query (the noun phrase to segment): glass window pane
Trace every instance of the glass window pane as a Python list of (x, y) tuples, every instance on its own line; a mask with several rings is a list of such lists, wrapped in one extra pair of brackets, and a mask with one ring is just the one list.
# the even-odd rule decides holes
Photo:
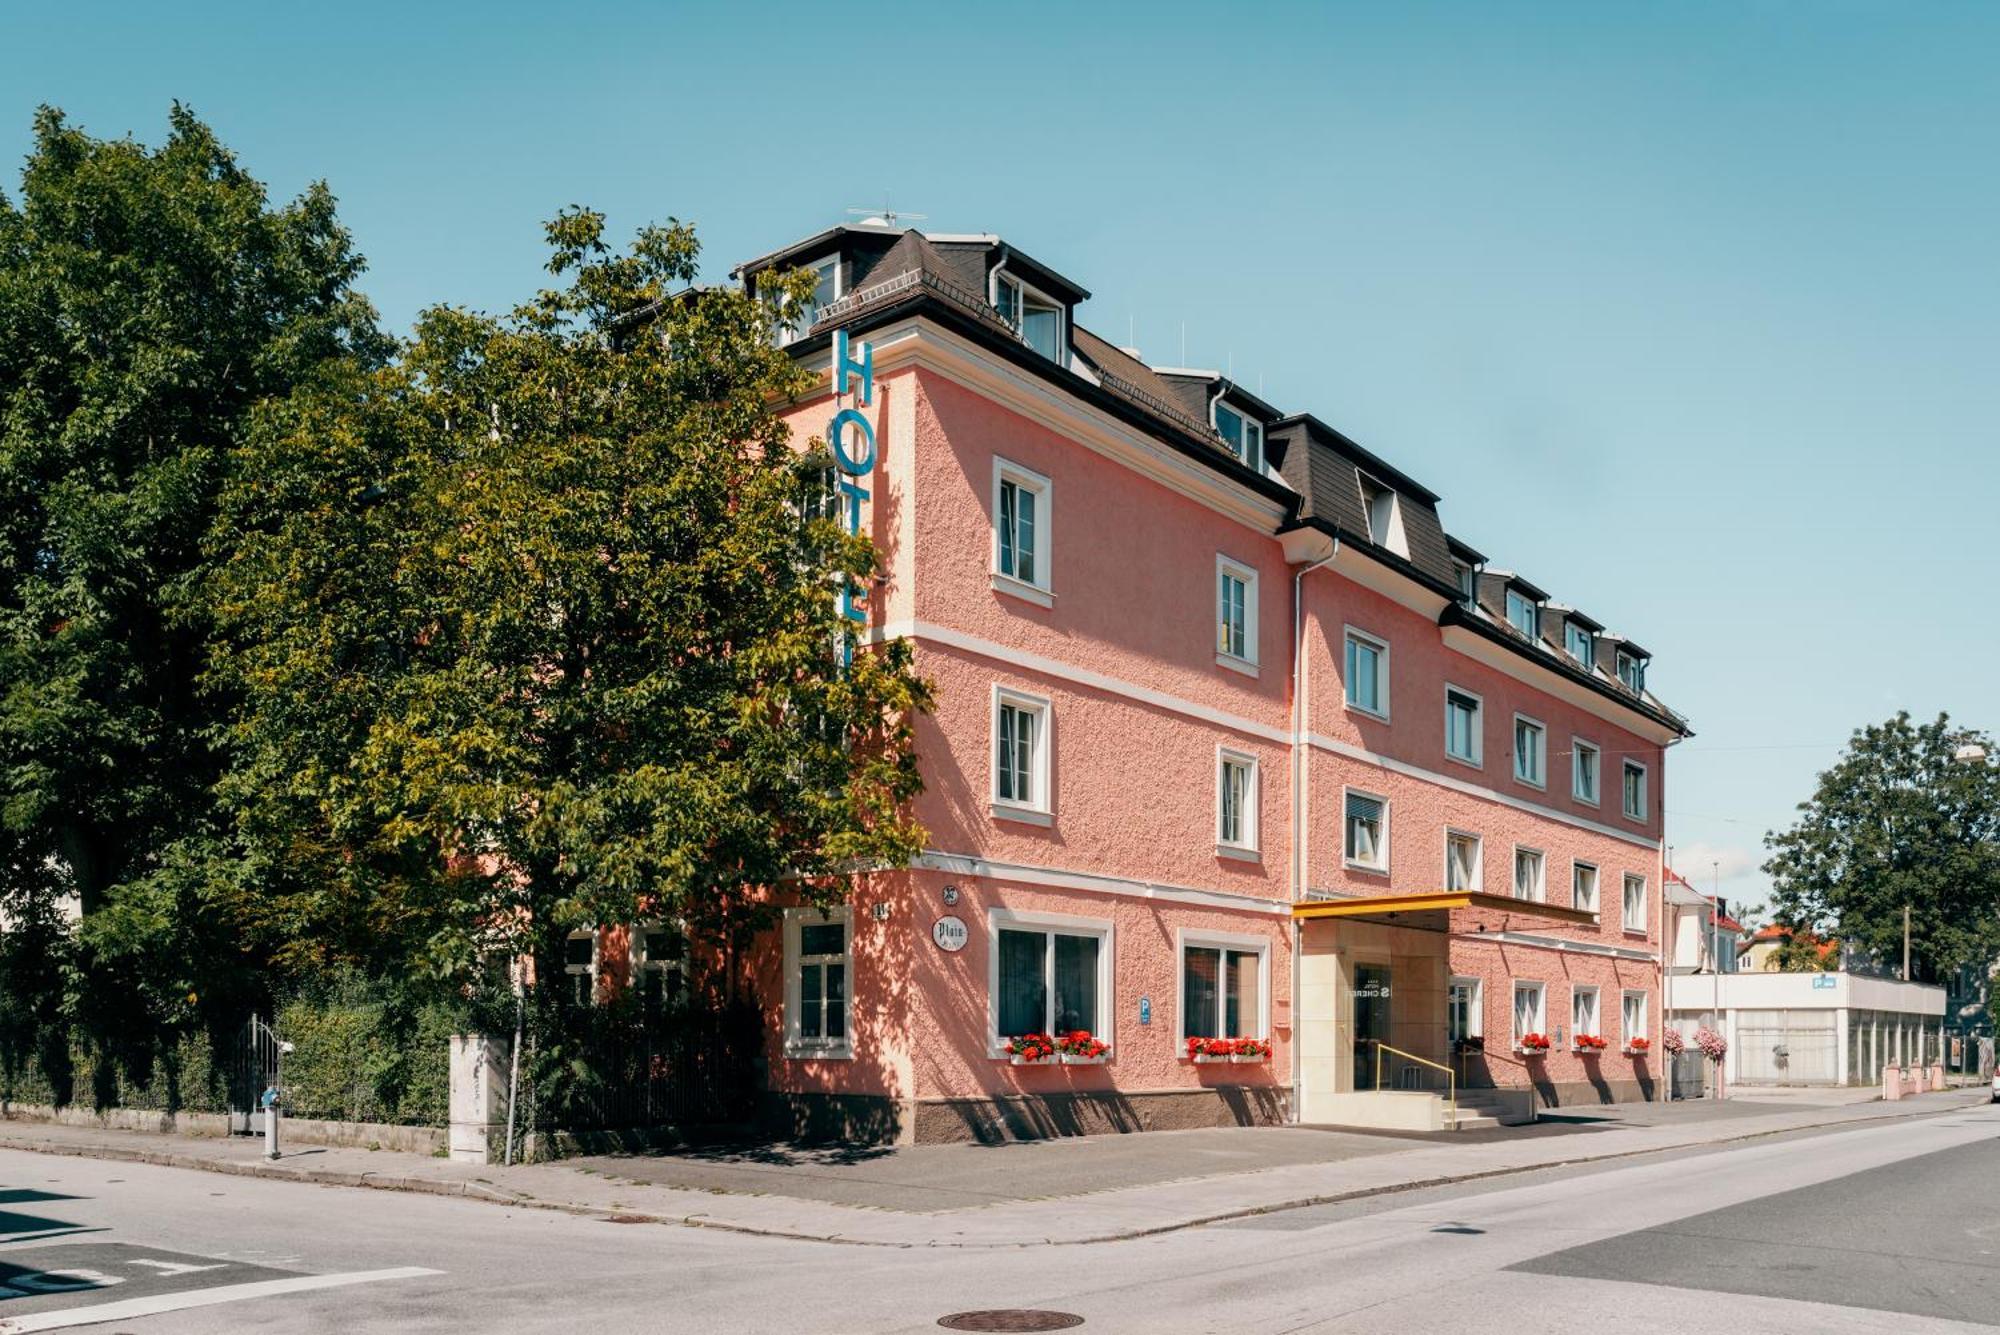
[(1242, 457), (1244, 421), (1241, 416), (1225, 405), (1218, 403), (1215, 412), (1217, 430), (1238, 457)]
[(1217, 949), (1190, 947), (1185, 951), (1183, 996), (1183, 1028), (1187, 1037), (1209, 1037), (1222, 1036), (1218, 1026), (1218, 1004), (1220, 953)]
[(1015, 534), (1015, 514), (1018, 490), (1014, 482), (1002, 481), (1000, 492), (1000, 511), (998, 527), (998, 535), (1000, 550), (1000, 569), (1003, 574), (1014, 576), (1016, 569)]
[(1258, 1031), (1261, 1009), (1261, 958), (1257, 952), (1229, 951), (1226, 956), (1228, 967), (1226, 992), (1227, 1000), (1223, 1037), (1263, 1037)]
[(845, 953), (845, 926), (840, 923), (802, 925), (800, 931), (800, 956), (840, 955)]
[(1060, 309), (1042, 304), (1031, 298), (1024, 301), (1021, 331), (1024, 339), (1035, 351), (1052, 360), (1059, 359)]
[(800, 982), (800, 997), (801, 1001), (799, 1030), (802, 1037), (816, 1038), (822, 1035), (822, 966), (818, 964), (801, 965)]
[(844, 1038), (845, 1034), (845, 968), (843, 964), (834, 963), (826, 965), (825, 992), (825, 1036), (834, 1039)]
[(1004, 929), (999, 934), (997, 1021), (1001, 1038), (1045, 1030), (1047, 1021), (1045, 974), (1047, 939), (1044, 933)]
[(1098, 1022), (1097, 1005), (1099, 940), (1094, 937), (1056, 935), (1055, 941), (1055, 1029), (1059, 1032), (1085, 1030), (1096, 1034)]
[(1036, 582), (1036, 493), (1026, 489), (1017, 488), (1015, 524), (1015, 568), (1011, 573), (1017, 578), (1030, 583)]
[(590, 936), (569, 937), (565, 943), (565, 965), (587, 967), (593, 962), (593, 940)]

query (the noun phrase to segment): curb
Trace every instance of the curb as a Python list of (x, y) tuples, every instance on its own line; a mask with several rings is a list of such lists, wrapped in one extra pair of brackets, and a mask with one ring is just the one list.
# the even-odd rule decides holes
[(608, 1221), (672, 1225), (793, 1241), (892, 1249), (949, 1248), (965, 1250), (1094, 1245), (1149, 1238), (1193, 1228), (1307, 1208), (1569, 1167), (1756, 1141), (1806, 1131), (1853, 1127), (1956, 1113), (1987, 1103), (1982, 1100), (1933, 1109), (1833, 1119), (1716, 1138), (1429, 1177), (1246, 1207), (1088, 1237), (1010, 1241), (888, 1241), (726, 1222), (697, 1214), (681, 1215), (550, 1200), (506, 1191), (484, 1183), (364, 1172), (288, 1167), (257, 1161), (227, 1161), (180, 1153), (114, 1145), (81, 1145), (0, 1134), (0, 1149), (152, 1165), (311, 1185), (361, 1188), (454, 1197), (519, 1208), (546, 1210)]

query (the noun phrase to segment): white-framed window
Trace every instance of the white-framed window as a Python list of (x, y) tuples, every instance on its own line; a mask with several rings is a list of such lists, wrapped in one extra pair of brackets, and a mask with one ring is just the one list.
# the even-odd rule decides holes
[(632, 928), (632, 959), (637, 987), (642, 1001), (655, 1005), (685, 998), (689, 983), (689, 944), (685, 933), (676, 925), (645, 921)]
[(1513, 1042), (1517, 1045), (1529, 1033), (1547, 1034), (1546, 1015), (1546, 987), (1542, 982), (1516, 980), (1513, 985)]
[(1621, 1041), (1628, 1044), (1636, 1037), (1648, 1037), (1648, 994), (1641, 990), (1625, 990), (1621, 997)]
[(1447, 685), (1445, 695), (1445, 750), (1448, 757), (1477, 767), (1483, 765), (1483, 702), (1480, 696), (1458, 687)]
[(1546, 856), (1542, 850), (1517, 846), (1514, 851), (1514, 896), (1519, 899), (1543, 903), (1546, 899)]
[(1591, 631), (1573, 620), (1565, 622), (1565, 648), (1569, 654), (1587, 669), (1594, 666), (1594, 636)]
[(1351, 627), (1345, 627), (1345, 700), (1347, 707), (1386, 721), (1390, 714), (1389, 647), (1388, 642)]
[(1219, 554), (1216, 559), (1217, 614), (1217, 663), (1241, 669), (1254, 669), (1258, 659), (1257, 594), (1257, 573), (1253, 568)]
[(1581, 911), (1598, 912), (1599, 868), (1592, 864), (1576, 860), (1573, 864), (1572, 883), (1572, 906)]
[(1259, 846), (1259, 765), (1255, 756), (1219, 747), (1217, 773), (1217, 849), (1241, 852), (1255, 852)]
[(1064, 306), (1008, 274), (996, 273), (994, 280), (994, 304), (1000, 315), (1031, 348), (1052, 361), (1063, 362), (1064, 332)]
[(1410, 553), (1397, 492), (1358, 472), (1360, 497), (1370, 539), (1376, 545), (1406, 558)]
[(1601, 752), (1599, 746), (1572, 736), (1572, 791), (1574, 799), (1595, 806), (1599, 801), (1601, 761)]
[(1454, 1044), (1464, 1039), (1481, 1037), (1483, 1033), (1483, 982), (1477, 977), (1452, 977), (1449, 982), (1447, 996), (1447, 1040)]
[(1264, 1038), (1268, 1033), (1268, 978), (1269, 938), (1254, 935), (1206, 932), (1177, 932), (1180, 962), (1181, 994), (1179, 1041), (1192, 1037)]
[(801, 302), (790, 305), (776, 331), (778, 346), (785, 346), (805, 336), (827, 307), (841, 297), (839, 256), (829, 256), (808, 266), (816, 276), (815, 288), (811, 296)]
[(579, 929), (569, 933), (564, 944), (564, 969), (567, 999), (575, 1006), (590, 1006), (597, 997), (597, 982), (600, 966), (600, 952), (599, 933), (594, 930)]
[(1214, 425), (1234, 456), (1258, 473), (1264, 472), (1263, 428), (1260, 423), (1217, 398), (1213, 411)]
[(1620, 650), (1616, 656), (1617, 675), (1623, 684), (1636, 693), (1643, 693), (1645, 689), (1646, 659)]
[(1535, 601), (1519, 591), (1511, 587), (1506, 590), (1505, 599), (1506, 620), (1523, 634), (1532, 639), (1539, 640), (1539, 606)]
[(1647, 929), (1647, 881), (1643, 875), (1627, 873), (1623, 878), (1622, 923), (1624, 931), (1643, 934)]
[(1599, 987), (1592, 985), (1574, 985), (1572, 989), (1572, 1037), (1600, 1037), (1602, 1032)]
[(1483, 841), (1480, 835), (1446, 829), (1446, 890), (1454, 892), (1477, 892), (1481, 890)]
[(993, 700), (994, 771), (993, 776), (993, 815), (1009, 818), (1024, 819), (1050, 812), (1049, 763), (1050, 702), (1046, 699), (996, 685)]
[(1110, 1042), (1112, 1027), (1113, 927), (1109, 921), (1064, 915), (1029, 913), (997, 908), (989, 910), (989, 1042), (994, 1056), (1006, 1039), (1029, 1033), (1058, 1034), (1082, 1029)]
[(1517, 781), (1539, 788), (1545, 787), (1546, 759), (1546, 730), (1540, 722), (1527, 716), (1516, 714), (1514, 718), (1514, 776)]
[(1644, 822), (1648, 817), (1647, 770), (1643, 763), (1628, 759), (1623, 762), (1623, 782), (1622, 786), (1623, 814), (1630, 819)]
[(1344, 860), (1349, 867), (1381, 872), (1388, 870), (1389, 848), (1389, 803), (1385, 797), (1348, 789), (1344, 795), (1345, 829)]
[(850, 996), (851, 966), (851, 909), (845, 906), (823, 911), (807, 908), (787, 908), (783, 915), (786, 999), (785, 1055), (792, 1057), (848, 1058), (852, 1055)]
[(1472, 565), (1462, 562), (1454, 562), (1454, 567), (1460, 602), (1469, 608), (1477, 604), (1477, 572)]
[(996, 457), (994, 464), (993, 497), (993, 559), (994, 587), (1050, 607), (1052, 487), (1048, 478), (1028, 468)]

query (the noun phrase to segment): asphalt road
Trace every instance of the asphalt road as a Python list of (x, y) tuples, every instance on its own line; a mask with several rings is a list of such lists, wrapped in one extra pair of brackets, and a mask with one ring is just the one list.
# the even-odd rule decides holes
[(1569, 1169), (1281, 1213), (1126, 1243), (976, 1252), (800, 1243), (660, 1225), (629, 1225), (453, 1199), (287, 1184), (128, 1164), (0, 1151), (0, 1332), (85, 1327), (143, 1335), (253, 1328), (274, 1331), (542, 1331), (839, 1332), (934, 1331), (939, 1316), (966, 1309), (1036, 1307), (1079, 1314), (1084, 1332), (1511, 1331), (1948, 1331), (2000, 1326), (2000, 1109), (1978, 1107), (1950, 1115), (1591, 1168)]

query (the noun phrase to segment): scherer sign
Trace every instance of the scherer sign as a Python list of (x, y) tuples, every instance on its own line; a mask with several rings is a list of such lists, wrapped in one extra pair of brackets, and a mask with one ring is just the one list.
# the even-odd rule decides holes
[[(858, 409), (873, 405), (872, 343), (857, 343), (858, 357), (853, 353), (846, 330), (834, 330), (832, 348), (832, 379), (836, 411), (826, 431), (837, 469), (844, 475), (838, 482), (842, 513), (849, 534), (860, 534), (863, 504), (871, 493), (857, 481), (872, 473), (877, 459), (874, 427)], [(864, 594), (850, 581), (844, 581), (840, 596), (840, 613), (845, 620), (864, 626), (868, 617)], [(851, 664), (855, 637), (851, 634), (843, 638), (842, 653), (843, 661)], [(852, 405), (845, 403), (851, 385), (858, 379), (859, 385)]]

